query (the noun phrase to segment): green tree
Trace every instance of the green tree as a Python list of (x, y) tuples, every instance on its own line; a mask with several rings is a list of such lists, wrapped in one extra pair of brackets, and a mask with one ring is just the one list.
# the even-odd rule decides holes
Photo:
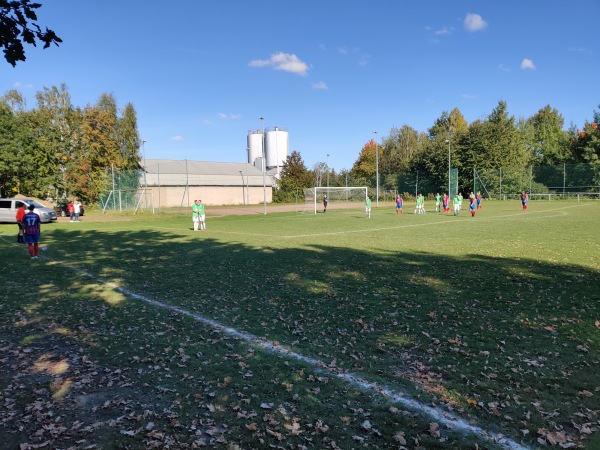
[(0, 101), (8, 106), (13, 113), (24, 112), (26, 109), (26, 101), (19, 90), (13, 89), (7, 91), (0, 99)]
[(384, 138), (382, 144), (383, 150), (380, 160), (380, 171), (384, 174), (395, 175), (406, 171), (410, 165), (414, 155), (418, 153), (421, 145), (422, 145), (419, 134), (415, 129), (407, 125), (403, 125), (400, 129), (396, 128), (392, 128), (388, 137)]
[(290, 201), (295, 199), (298, 192), (304, 188), (311, 187), (313, 183), (313, 179), (312, 175), (307, 168), (300, 153), (295, 149), (291, 154), (287, 156), (281, 171), (281, 176), (279, 182), (279, 188), (274, 196), (274, 201), (279, 202)]
[(575, 134), (571, 139), (571, 152), (576, 163), (600, 164), (600, 132), (597, 120), (600, 119), (599, 114), (595, 111), (595, 119), (591, 122), (586, 121), (583, 130), (577, 130)]
[(568, 145), (568, 134), (563, 130), (564, 124), (564, 117), (556, 110), (547, 105), (539, 111), (528, 120), (533, 129), (533, 140), (530, 145), (530, 149), (537, 165), (551, 165), (560, 164), (568, 161), (570, 157)]
[(137, 115), (133, 104), (127, 103), (123, 111), (123, 116), (117, 120), (117, 142), (123, 158), (123, 168), (129, 170), (134, 170), (138, 168), (141, 160), (141, 156), (139, 150), (141, 144), (141, 140), (139, 136), (137, 125)]
[(35, 93), (38, 106), (33, 112), (37, 129), (39, 145), (45, 154), (53, 153), (54, 163), (50, 166), (56, 168), (52, 185), (56, 197), (70, 196), (71, 188), (65, 175), (77, 170), (75, 163), (78, 154), (81, 150), (81, 111), (73, 108), (67, 86), (63, 83), (58, 87), (44, 87), (42, 91)]
[(13, 114), (9, 106), (5, 102), (0, 102), (0, 196), (8, 197), (19, 192), (19, 179), (18, 175), (19, 171), (19, 160), (18, 155), (19, 145), (16, 139), (16, 122)]
[(44, 49), (49, 47), (52, 44), (59, 45), (62, 41), (53, 31), (47, 28), (43, 32), (40, 26), (36, 23), (37, 17), (35, 10), (43, 6), (38, 3), (30, 3), (30, 0), (0, 0), (0, 45), (3, 49), (5, 60), (14, 67), (18, 61), (26, 61), (23, 43), (25, 43), (36, 46), (36, 41), (44, 42)]

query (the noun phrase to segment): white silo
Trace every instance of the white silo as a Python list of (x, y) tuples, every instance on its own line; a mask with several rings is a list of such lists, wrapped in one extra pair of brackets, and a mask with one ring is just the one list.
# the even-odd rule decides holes
[(263, 135), (260, 129), (255, 131), (251, 130), (248, 133), (247, 141), (248, 163), (252, 164), (257, 166), (257, 164), (262, 165), (259, 159), (262, 157), (263, 147)]
[(284, 164), (288, 155), (289, 148), (288, 137), (288, 132), (282, 128), (274, 127), (266, 132), (265, 146), (266, 164), (267, 169), (278, 167), (282, 167)]

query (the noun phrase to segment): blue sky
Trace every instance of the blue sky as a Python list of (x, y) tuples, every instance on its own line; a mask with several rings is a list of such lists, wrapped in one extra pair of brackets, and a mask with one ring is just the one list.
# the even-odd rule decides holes
[(458, 107), (468, 122), (487, 116), (501, 99), (516, 118), (530, 116), (549, 103), (563, 115), (566, 127), (591, 119), (600, 102), (597, 90), (600, 65), (597, 31), (600, 15), (600, 0), (407, 1), (393, 0), (216, 1), (184, 0), (173, 2), (150, 0), (41, 0), (38, 22), (54, 30), (64, 41), (59, 47), (43, 50), (27, 46), (27, 61), (14, 68), (5, 62), (0, 73), (0, 92), (15, 88), (24, 93), (30, 108), (35, 106), (35, 91), (65, 82), (76, 107), (95, 103), (103, 92), (114, 94), (120, 108), (130, 101), (137, 110), (139, 132), (145, 143), (146, 158), (186, 159), (204, 161), (245, 162), (247, 131), (262, 127), (261, 115), (267, 128), (278, 126), (288, 130), (290, 151), (298, 150), (309, 168), (321, 161), (338, 170), (351, 167), (363, 146), (372, 138), (388, 136), (391, 129), (405, 124), (425, 132), (443, 112)]

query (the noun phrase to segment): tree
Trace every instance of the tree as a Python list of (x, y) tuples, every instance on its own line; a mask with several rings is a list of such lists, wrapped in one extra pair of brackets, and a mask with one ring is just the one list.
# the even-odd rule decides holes
[(382, 146), (383, 150), (380, 156), (380, 172), (384, 174), (394, 175), (407, 171), (414, 155), (418, 152), (421, 145), (419, 134), (416, 130), (407, 125), (403, 125), (400, 129), (394, 127), (390, 132), (390, 136), (383, 139)]
[(586, 122), (582, 130), (577, 130), (571, 141), (571, 151), (576, 163), (587, 163), (596, 165), (600, 164), (600, 131), (597, 120), (600, 119), (599, 114), (595, 111), (595, 120), (591, 122)]
[(129, 170), (137, 169), (140, 163), (141, 157), (139, 150), (141, 142), (137, 127), (137, 116), (133, 104), (127, 103), (123, 111), (123, 116), (117, 120), (117, 142), (123, 158), (123, 168)]
[(53, 31), (47, 28), (43, 32), (40, 26), (36, 23), (37, 17), (35, 10), (43, 6), (38, 3), (30, 3), (30, 0), (0, 0), (0, 45), (3, 49), (5, 60), (14, 67), (18, 61), (26, 61), (23, 43), (30, 44), (36, 46), (36, 40), (40, 41), (44, 43), (44, 49), (48, 48), (52, 44), (58, 45), (63, 42)]
[[(371, 139), (365, 144), (360, 153), (351, 170), (352, 174), (356, 177), (363, 178), (365, 180), (375, 176), (376, 172), (376, 157), (377, 149), (375, 140)], [(381, 157), (383, 152), (380, 152)]]
[(287, 156), (282, 169), (279, 184), (279, 188), (274, 197), (274, 201), (287, 201), (295, 198), (297, 191), (303, 188), (311, 187), (313, 183), (313, 179), (312, 175), (308, 170), (304, 162), (300, 153), (295, 149), (291, 154)]
[(556, 110), (547, 105), (528, 120), (533, 129), (533, 142), (530, 143), (530, 148), (532, 155), (536, 160), (535, 162), (540, 165), (553, 165), (563, 163), (569, 159), (568, 138), (567, 133), (563, 130), (564, 124), (564, 119), (560, 113)]
[(11, 110), (14, 113), (22, 112), (26, 110), (26, 100), (18, 90), (13, 89), (6, 92), (4, 96), (0, 98), (0, 102), (6, 104)]
[(109, 111), (98, 106), (88, 106), (83, 111), (83, 120), (81, 132), (81, 149), (75, 156), (72, 168), (67, 174), (67, 179), (72, 187), (72, 193), (76, 195), (85, 201), (96, 201), (105, 190), (108, 180), (108, 173), (113, 165), (116, 170), (124, 167), (124, 160), (116, 142), (116, 117)]

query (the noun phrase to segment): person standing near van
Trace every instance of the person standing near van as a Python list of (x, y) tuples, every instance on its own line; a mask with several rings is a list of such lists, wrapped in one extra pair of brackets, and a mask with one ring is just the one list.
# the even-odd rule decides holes
[(18, 227), (18, 233), (17, 242), (20, 243), (24, 243), (24, 233), (23, 218), (26, 212), (25, 211), (25, 204), (21, 203), (21, 204), (17, 210), (16, 215), (16, 219)]
[(72, 222), (74, 221), (75, 212), (74, 214), (74, 202), (72, 201), (68, 204), (67, 208), (68, 214), (69, 212), (70, 222)]
[(28, 207), (28, 212), (23, 216), (24, 236), (25, 242), (28, 244), (28, 248), (31, 259), (37, 259), (39, 250), (39, 242), (41, 230), (41, 220), (38, 214), (34, 212), (35, 207), (33, 204)]
[(79, 222), (79, 218), (81, 209), (81, 203), (77, 200), (73, 202), (74, 221), (77, 222)]

